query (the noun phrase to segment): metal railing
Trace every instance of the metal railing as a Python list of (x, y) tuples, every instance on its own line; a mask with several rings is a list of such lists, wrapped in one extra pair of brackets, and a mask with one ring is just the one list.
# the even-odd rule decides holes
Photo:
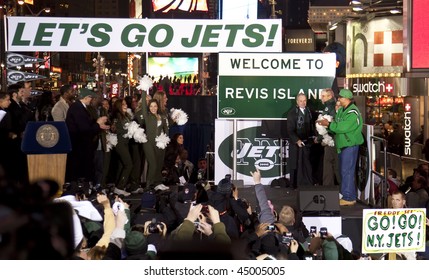
[[(382, 158), (383, 162), (382, 163), (383, 168), (378, 168), (378, 157), (376, 157), (376, 165), (371, 164), (371, 175), (374, 175), (380, 178), (380, 204), (381, 208), (386, 208), (387, 204), (387, 189), (388, 185), (387, 178), (387, 140), (383, 138), (375, 136), (370, 136), (371, 142), (371, 146), (376, 146), (375, 141), (382, 144), (384, 156)], [(375, 188), (373, 180), (373, 176), (371, 176), (371, 185), (373, 196), (375, 192)], [(374, 197), (373, 204), (378, 204)], [(375, 166), (375, 171), (374, 169)]]
[(387, 180), (388, 178), (387, 170), (388, 168), (392, 169), (396, 171), (401, 183), (405, 182), (406, 178), (413, 175), (415, 168), (419, 165), (423, 163), (429, 164), (429, 162), (423, 159), (422, 148), (421, 144), (413, 143), (411, 151), (411, 156), (403, 156), (389, 152), (387, 152), (386, 148), (388, 143), (385, 139), (373, 136), (371, 136), (383, 143), (383, 150), (379, 149), (376, 155), (376, 170), (371, 171), (375, 174), (381, 179), (381, 192), (381, 204), (382, 208), (385, 208), (387, 196), (388, 184)]

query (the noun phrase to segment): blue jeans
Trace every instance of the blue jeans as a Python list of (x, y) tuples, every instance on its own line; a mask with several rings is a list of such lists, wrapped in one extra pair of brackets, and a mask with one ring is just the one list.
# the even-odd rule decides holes
[(356, 200), (357, 196), (355, 181), (356, 166), (359, 150), (359, 146), (353, 146), (351, 147), (347, 147), (342, 149), (341, 153), (339, 155), (341, 178), (341, 194), (343, 195), (343, 199), (348, 201), (352, 201)]

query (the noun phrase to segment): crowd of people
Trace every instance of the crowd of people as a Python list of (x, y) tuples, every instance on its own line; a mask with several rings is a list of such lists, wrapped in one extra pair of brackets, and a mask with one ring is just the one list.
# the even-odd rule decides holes
[[(22, 174), (27, 174), (25, 157), (19, 149), (26, 122), (41, 118), (34, 116), (25, 101), (26, 84), (10, 86), (8, 93), (0, 93), (0, 135), (2, 142), (0, 173), (0, 207), (3, 218), (1, 259), (8, 259), (187, 259), (333, 259), (340, 260), (361, 258), (360, 252), (353, 251), (348, 238), (336, 238), (328, 232), (309, 230), (302, 220), (302, 212), (288, 204), (276, 209), (268, 200), (259, 170), (252, 172), (257, 205), (250, 205), (227, 176), (216, 185), (209, 182), (214, 173), (209, 169), (205, 158), (199, 160), (196, 168), (187, 158), (183, 134), (178, 133), (168, 139), (169, 127), (178, 121), (172, 118), (167, 107), (168, 96), (164, 91), (158, 90), (151, 95), (144, 90), (141, 96), (104, 100), (88, 89), (81, 89), (77, 95), (71, 86), (62, 86), (59, 100), (50, 109), (39, 105), (44, 120), (65, 121), (73, 147), (67, 158), (66, 185), (60, 186), (51, 180), (42, 180), (30, 185)], [(340, 184), (342, 197), (339, 202), (341, 206), (354, 206), (356, 201), (355, 171), (359, 146), (363, 143), (362, 130), (362, 118), (349, 90), (341, 89), (337, 102), (331, 89), (325, 89), (322, 93), (322, 102), (326, 106), (321, 117), (315, 118), (306, 105), (306, 96), (298, 93), (297, 104), (288, 114), (288, 126), (293, 164), (289, 164), (292, 186), (315, 183), (309, 160), (310, 146), (319, 142), (325, 147), (326, 169), (332, 177), (323, 176), (323, 184)], [(402, 186), (389, 188), (392, 207), (413, 207), (424, 208), (428, 206), (428, 165), (420, 165)], [(141, 203), (132, 211), (127, 197), (132, 193), (141, 194)], [(131, 136), (129, 127), (133, 121), (145, 131), (144, 137)], [(415, 255), (400, 256), (409, 259), (426, 257)], [(398, 202), (398, 194), (407, 202)], [(392, 183), (396, 173), (391, 169)], [(326, 156), (335, 151), (339, 156)], [(112, 134), (116, 134), (116, 141), (112, 141)]]
[[(72, 85), (65, 85), (61, 87), (59, 95), (55, 97), (48, 90), (37, 98), (37, 103), (33, 104), (30, 98), (31, 83), (19, 83), (9, 86), (7, 93), (2, 93), (2, 110), (4, 114), (1, 121), (2, 153), (1, 162), (11, 180), (21, 183), (28, 183), (26, 155), (20, 150), (26, 124), (31, 121), (62, 121), (66, 123), (70, 137), (72, 149), (68, 155), (65, 182), (70, 183), (82, 181), (100, 188), (105, 188), (114, 184), (116, 193), (128, 196), (131, 192), (141, 193), (145, 190), (166, 189), (168, 184), (177, 184), (191, 180), (195, 182), (199, 172), (205, 175), (206, 169), (194, 168), (194, 164), (188, 160), (188, 153), (184, 146), (183, 134), (169, 135), (169, 127), (175, 124), (167, 107), (168, 96), (163, 90), (151, 89), (152, 96), (145, 91), (140, 95), (106, 99), (85, 87), (76, 92)], [(144, 139), (134, 139), (130, 134), (128, 126), (133, 121), (144, 131)], [(213, 177), (213, 173), (206, 172)], [(200, 162), (206, 161), (203, 157)]]

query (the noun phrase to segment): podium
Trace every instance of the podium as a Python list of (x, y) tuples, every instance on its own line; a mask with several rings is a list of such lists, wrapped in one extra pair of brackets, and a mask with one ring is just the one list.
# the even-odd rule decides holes
[(64, 185), (65, 178), (67, 155), (71, 150), (71, 143), (67, 127), (64, 121), (53, 122), (28, 122), (23, 138), (21, 149), (27, 156), (27, 160), (29, 180), (30, 184), (34, 183), (41, 179), (50, 179), (55, 181), (59, 184), (60, 188)]

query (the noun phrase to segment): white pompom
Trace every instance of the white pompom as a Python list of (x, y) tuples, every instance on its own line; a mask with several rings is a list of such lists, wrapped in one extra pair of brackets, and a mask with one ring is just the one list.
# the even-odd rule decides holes
[(106, 148), (107, 152), (111, 151), (113, 147), (115, 147), (117, 145), (118, 141), (117, 135), (113, 133), (108, 132), (106, 135)]
[(139, 84), (136, 88), (140, 90), (143, 90), (147, 92), (153, 85), (153, 81), (152, 80), (148, 75), (144, 75), (143, 77), (139, 79)]
[(124, 129), (128, 130), (127, 131), (127, 133), (122, 136), (125, 138), (129, 138), (129, 139), (133, 138), (134, 135), (136, 131), (139, 127), (139, 124), (138, 124), (134, 121), (130, 122), (129, 122), (124, 125)]
[(188, 116), (183, 110), (179, 109), (172, 108), (170, 111), (170, 115), (171, 119), (177, 123), (178, 125), (182, 125), (186, 124), (188, 120)]
[(135, 134), (133, 136), (134, 140), (138, 143), (146, 143), (148, 140), (143, 128), (138, 128), (135, 132)]
[(137, 122), (133, 121), (126, 123), (124, 126), (125, 129), (127, 129), (127, 133), (123, 135), (126, 138), (133, 139), (138, 143), (146, 143), (147, 141), (147, 137), (145, 133), (143, 128), (141, 128), (139, 124)]
[[(322, 126), (316, 122), (316, 129), (319, 134), (319, 135), (323, 136), (322, 143), (323, 146), (328, 146), (332, 147), (336, 144), (335, 143), (333, 139), (328, 133), (328, 131), (326, 127)], [(324, 115), (320, 114), (317, 120), (325, 119), (329, 121), (330, 123), (332, 120), (332, 116), (328, 115)]]
[(160, 135), (155, 138), (156, 144), (157, 147), (161, 149), (165, 149), (168, 144), (169, 144), (170, 140), (170, 139), (165, 133), (161, 133)]

